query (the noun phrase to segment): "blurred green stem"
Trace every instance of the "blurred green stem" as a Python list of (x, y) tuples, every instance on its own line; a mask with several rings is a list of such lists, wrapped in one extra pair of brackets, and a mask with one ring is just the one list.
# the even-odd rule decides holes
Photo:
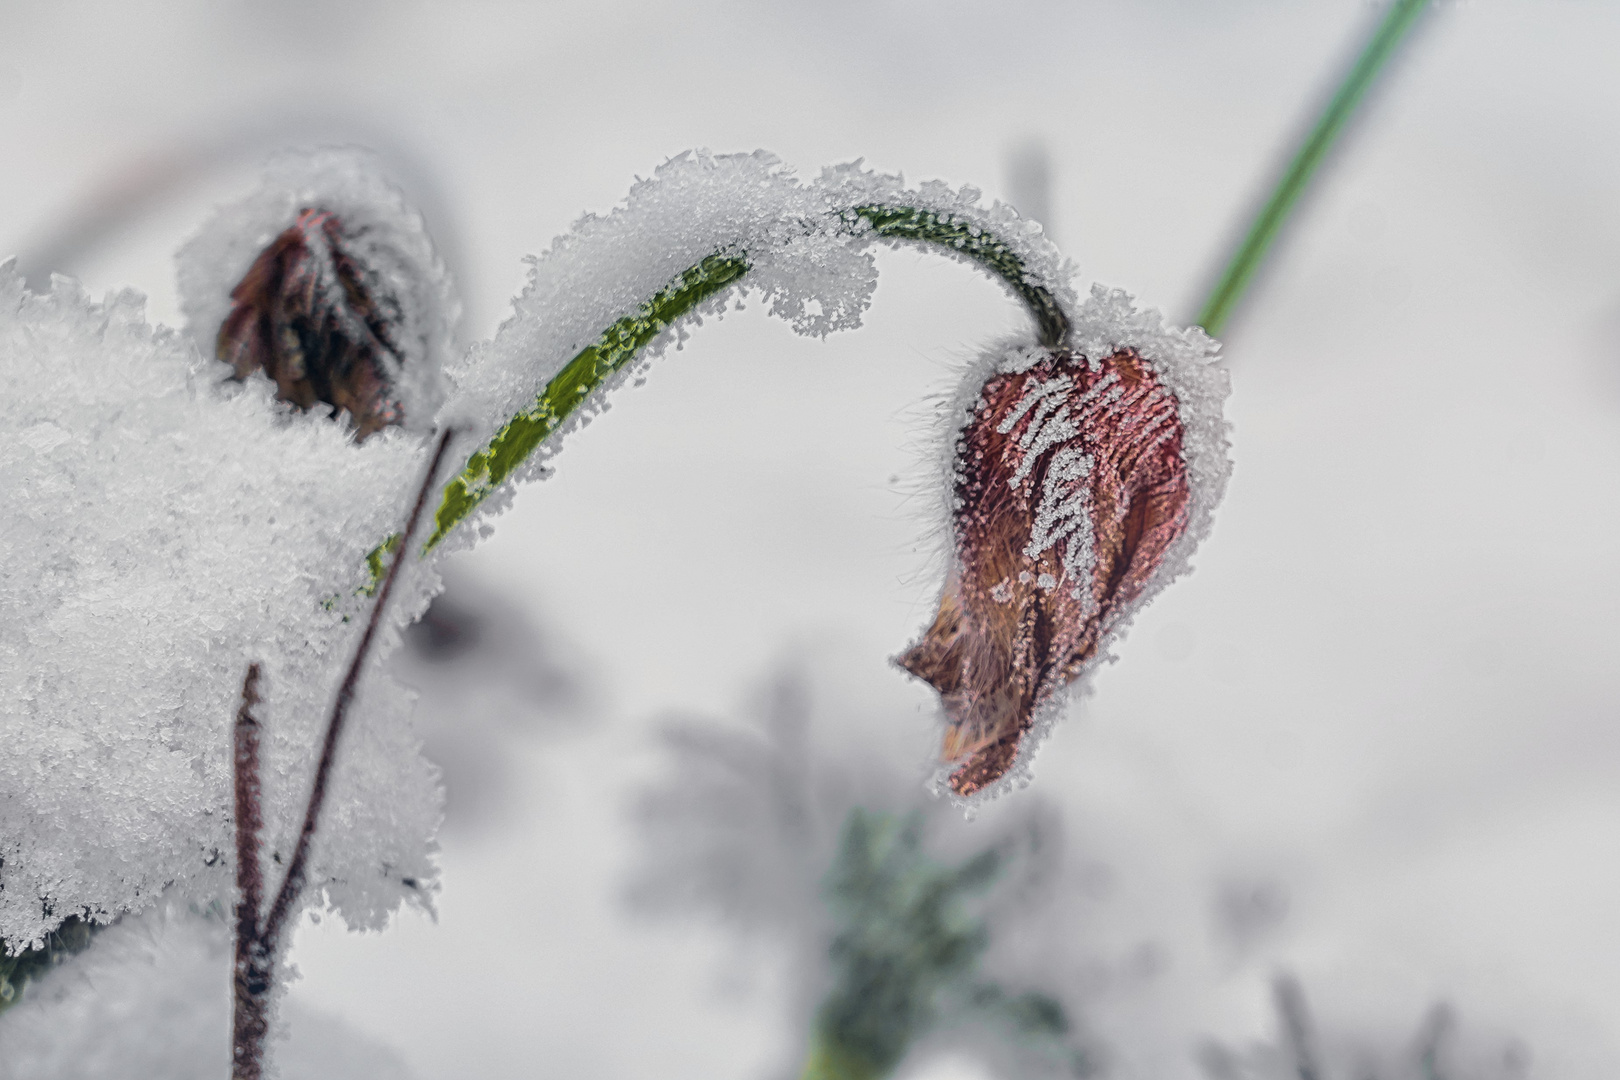
[(1383, 20), (1292, 161), (1232, 258), (1196, 320), (1212, 336), (1219, 336), (1299, 198), (1371, 84), (1426, 7), (1428, 0), (1394, 0)]

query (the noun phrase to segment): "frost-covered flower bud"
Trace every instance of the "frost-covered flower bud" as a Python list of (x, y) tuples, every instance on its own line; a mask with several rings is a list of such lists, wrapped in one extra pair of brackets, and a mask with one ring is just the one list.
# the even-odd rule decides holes
[(1136, 349), (1122, 347), (1100, 359), (1062, 350), (1016, 350), (991, 370), (956, 442), (952, 511), (957, 558), (932, 626), (897, 663), (941, 692), (947, 723), (941, 759), (952, 764), (948, 785), (958, 796), (973, 796), (1007, 775), (1026, 748), (1039, 712), (1097, 656), (1110, 629), (1148, 586), (1189, 524), (1190, 490), (1177, 397)]
[(337, 215), (325, 210), (307, 208), (260, 255), (231, 294), (235, 306), (218, 333), (217, 356), (232, 366), (239, 380), (260, 369), (277, 384), (279, 398), (306, 409), (321, 401), (352, 415), (359, 438), (403, 421), (403, 407), (393, 387), (403, 359), (396, 341), (402, 319), (400, 301), (374, 271), (370, 271), (354, 256)]
[(217, 213), (181, 253), (181, 302), (198, 347), (230, 365), (238, 381), (260, 371), (275, 384), (277, 397), (306, 410), (322, 402), (350, 416), (360, 440), (389, 425), (429, 430), (442, 398), (441, 371), (449, 357), (458, 307), (448, 276), (419, 217), (371, 155), (350, 149), (290, 153), (271, 163), (259, 191)]

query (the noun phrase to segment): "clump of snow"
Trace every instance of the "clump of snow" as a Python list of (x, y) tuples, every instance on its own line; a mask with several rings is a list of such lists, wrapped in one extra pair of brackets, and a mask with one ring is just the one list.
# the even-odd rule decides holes
[[(269, 381), (223, 382), (224, 366), (199, 355), (184, 335), (147, 325), (140, 295), (124, 291), (97, 303), (64, 278), (46, 296), (28, 293), (11, 263), (0, 267), (0, 485), (8, 500), (0, 529), (0, 745), (0, 939), (13, 948), (34, 943), (70, 913), (100, 920), (147, 907), (165, 888), (200, 903), (230, 899), (233, 877), (229, 732), (247, 665), (263, 663), (266, 857), (285, 861), (293, 849), (328, 706), (361, 627), (355, 593), (367, 580), (366, 553), (399, 526), (428, 454), (421, 437), (392, 429), (356, 446), (343, 425), (275, 403)], [(431, 837), (440, 812), (437, 783), (407, 722), (407, 693), (374, 673), (365, 682), (338, 760), (335, 791), (315, 845), (310, 881), (353, 926), (377, 926), (402, 898), (425, 904), (434, 874)], [(418, 614), (438, 582), (431, 568), (414, 560), (399, 584), (396, 624)]]
[(358, 148), (327, 148), (281, 154), (270, 161), (259, 189), (237, 202), (220, 208), (182, 248), (177, 259), (181, 307), (199, 351), (214, 356), (216, 337), (232, 306), (231, 293), (261, 252), (307, 208), (330, 210), (340, 221), (349, 254), (380, 283), (379, 296), (396, 303), (388, 313), (404, 363), (390, 374), (409, 429), (427, 431), (443, 399), (442, 372), (450, 361), (460, 306), (452, 281), (416, 210), (386, 176), (376, 155)]
[[(519, 482), (541, 476), (563, 437), (603, 407), (606, 395), (710, 315), (720, 315), (738, 288), (755, 290), (800, 333), (821, 334), (856, 327), (875, 287), (875, 264), (837, 224), (821, 191), (800, 181), (768, 152), (719, 156), (701, 150), (676, 157), (633, 186), (625, 202), (606, 215), (587, 214), (532, 262), (528, 281), (492, 341), (478, 346), (451, 373), (455, 391), (441, 418), (469, 431), (468, 447), (481, 447), (510, 418), (531, 406), (546, 383), (584, 348), (687, 270), (712, 255), (745, 259), (751, 269), (739, 285), (721, 291), (664, 331), (634, 362), (604, 382), (514, 475)], [(511, 498), (506, 485), (480, 506), (479, 518), (499, 512)], [(462, 528), (455, 547), (470, 543), (473, 530)]]

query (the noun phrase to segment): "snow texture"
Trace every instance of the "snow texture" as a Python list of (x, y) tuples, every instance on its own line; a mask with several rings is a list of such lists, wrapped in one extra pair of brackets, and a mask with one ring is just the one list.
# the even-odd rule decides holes
[[(1230, 389), (1229, 375), (1218, 359), (1219, 344), (1197, 327), (1174, 328), (1158, 311), (1138, 309), (1128, 292), (1097, 285), (1084, 302), (1069, 310), (1072, 325), (1067, 345), (1078, 355), (1098, 360), (1124, 348), (1135, 349), (1151, 367), (1161, 384), (1175, 396), (1190, 493), (1188, 528), (1171, 546), (1145, 589), (1131, 602), (1114, 607), (1095, 655), (1062, 692), (1039, 707), (1032, 730), (1023, 738), (1014, 766), (999, 780), (967, 798), (954, 794), (947, 783), (953, 766), (939, 770), (931, 786), (971, 813), (983, 803), (1032, 782), (1032, 759), (1072, 699), (1088, 693), (1091, 677), (1101, 664), (1116, 659), (1114, 651), (1137, 613), (1170, 582), (1192, 570), (1191, 556), (1213, 525), (1213, 516), (1231, 474), (1229, 427), (1222, 410)], [(955, 457), (960, 434), (976, 414), (982, 387), (993, 374), (1025, 372), (1050, 355), (1046, 349), (1018, 339), (985, 350), (966, 370), (956, 392), (944, 401), (932, 456), (942, 467), (931, 487), (939, 499), (936, 534), (942, 538), (953, 536), (949, 522), (957, 479)], [(1051, 518), (1031, 541), (1069, 538), (1063, 557), (1090, 566), (1090, 528), (1058, 529), (1062, 508), (1053, 505)], [(1032, 396), (1028, 406), (1035, 408), (1054, 399)], [(1077, 461), (1068, 464), (1078, 475), (1089, 463)], [(1066, 436), (1060, 430), (1052, 431), (1053, 443)], [(1069, 509), (1084, 518), (1083, 506)]]
[[(470, 431), (470, 446), (482, 446), (511, 417), (534, 404), (537, 393), (567, 363), (619, 318), (628, 314), (686, 270), (713, 254), (747, 258), (752, 267), (744, 282), (765, 296), (772, 312), (786, 318), (801, 332), (820, 334), (856, 326), (875, 286), (875, 263), (827, 227), (827, 206), (822, 192), (802, 184), (770, 154), (716, 156), (697, 151), (676, 157), (633, 186), (625, 203), (603, 217), (588, 213), (531, 264), (529, 279), (492, 341), (474, 347), (465, 361), (450, 372), (455, 393), (442, 418)], [(514, 475), (518, 481), (540, 477), (563, 436), (601, 409), (605, 395), (709, 316), (724, 311), (732, 290), (723, 290), (665, 332), (633, 363), (605, 382)], [(509, 484), (482, 503), (476, 516), (484, 519), (505, 508), (512, 489)], [(474, 530), (462, 528), (450, 546), (469, 544)]]
[[(216, 1080), (229, 1074), (232, 946), (227, 922), (222, 919), (161, 907), (104, 931), (92, 949), (27, 985), (22, 999), (4, 1014), (0, 1080), (128, 1080), (141, 1077), (168, 1080)], [(396, 1053), (355, 1032), (339, 1018), (303, 1007), (294, 997), (283, 1011), (269, 1042), (269, 1062), (279, 1080), (407, 1080), (412, 1075)]]
[[(0, 267), (0, 474), (8, 509), (0, 525), (0, 744), (0, 938), (13, 947), (34, 943), (70, 913), (101, 920), (146, 907), (166, 887), (198, 903), (230, 899), (233, 882), (230, 729), (249, 662), (263, 663), (266, 853), (282, 861), (292, 852), (328, 707), (362, 626), (355, 592), (367, 581), (366, 553), (399, 525), (428, 456), (423, 438), (395, 429), (355, 446), (343, 425), (275, 403), (269, 381), (224, 382), (224, 365), (200, 357), (183, 335), (146, 324), (141, 296), (125, 291), (94, 304), (75, 283), (59, 278), (48, 295), (31, 294), (10, 264)], [(402, 897), (425, 903), (433, 871), (431, 840), (439, 814), (438, 786), (405, 719), (409, 695), (388, 681), (369, 677), (362, 686), (313, 855), (310, 882), (354, 926), (377, 926)], [(437, 582), (430, 569), (414, 563), (400, 581), (394, 623), (416, 617)]]

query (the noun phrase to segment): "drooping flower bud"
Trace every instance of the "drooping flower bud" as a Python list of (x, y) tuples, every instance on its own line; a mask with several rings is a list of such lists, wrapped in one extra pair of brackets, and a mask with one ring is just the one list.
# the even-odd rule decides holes
[(1122, 347), (1100, 360), (1060, 349), (1016, 351), (991, 372), (956, 443), (953, 507), (955, 565), (932, 626), (897, 662), (940, 692), (947, 721), (941, 760), (954, 766), (947, 784), (960, 797), (974, 796), (1010, 773), (1026, 745), (1038, 713), (1094, 659), (1115, 622), (1144, 591), (1189, 523), (1190, 489), (1177, 399), (1142, 354)]
[(404, 410), (395, 386), (404, 359), (398, 337), (403, 318), (400, 301), (382, 278), (353, 254), (338, 215), (322, 209), (304, 208), (294, 223), (265, 248), (230, 294), (234, 305), (219, 331), (216, 356), (231, 365), (238, 380), (260, 369), (278, 386), (277, 397), (306, 409), (321, 401), (352, 416), (358, 439), (404, 421)]

